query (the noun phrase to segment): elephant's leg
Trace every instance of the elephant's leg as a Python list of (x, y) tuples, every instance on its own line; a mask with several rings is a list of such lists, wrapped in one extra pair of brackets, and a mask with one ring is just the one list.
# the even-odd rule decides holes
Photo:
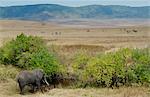
[(29, 92), (34, 93), (35, 91), (35, 85), (31, 85), (31, 91)]
[(22, 94), (24, 94), (23, 91), (23, 90), (25, 86), (26, 85), (22, 84), (19, 82), (20, 94), (24, 95)]
[(41, 85), (40, 81), (38, 81), (37, 84), (38, 91), (40, 89), (42, 93), (44, 93), (42, 88)]

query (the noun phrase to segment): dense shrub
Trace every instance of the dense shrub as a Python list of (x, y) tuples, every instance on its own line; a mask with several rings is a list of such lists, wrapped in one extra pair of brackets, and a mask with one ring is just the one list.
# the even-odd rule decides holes
[(111, 80), (114, 75), (115, 72), (119, 78), (122, 79), (123, 79), (123, 83), (130, 84), (130, 85), (133, 83), (146, 83), (150, 84), (150, 56), (149, 49), (135, 49), (123, 48), (125, 49), (121, 49), (116, 52), (112, 52), (104, 54), (96, 55), (97, 56), (92, 56), (84, 54), (77, 54), (74, 59), (73, 63), (73, 67), (75, 74), (78, 74), (80, 81), (80, 85), (83, 86), (87, 85), (92, 86), (97, 86), (95, 87), (102, 86), (110, 86), (112, 80)]
[(83, 80), (78, 80), (79, 84), (78, 82), (79, 86), (85, 84), (85, 80), (87, 79), (83, 78), (86, 76), (84, 76), (86, 67), (87, 65), (88, 60), (89, 62), (90, 56), (87, 56), (89, 55), (85, 52), (80, 52), (74, 55), (76, 56), (73, 58), (73, 63), (72, 67), (73, 65), (73, 69), (75, 73), (75, 74), (78, 78), (76, 79), (81, 79)]
[(17, 38), (7, 43), (2, 47), (0, 49), (0, 59), (1, 63), (6, 65), (11, 64), (20, 68), (27, 69), (42, 68), (47, 73), (53, 73), (58, 71), (59, 67), (57, 58), (56, 58), (54, 53), (50, 52), (49, 52), (41, 38), (37, 37), (29, 36), (27, 36), (23, 34), (22, 34), (18, 36), (17, 37)]
[(73, 67), (76, 72), (77, 74), (78, 72), (78, 75), (82, 74), (86, 67), (88, 60), (89, 62), (90, 57), (84, 52), (79, 52), (81, 53), (77, 53), (73, 59)]
[(136, 77), (138, 84), (139, 82), (143, 84), (144, 83), (146, 82), (150, 83), (150, 49), (147, 48), (142, 50), (137, 49), (133, 51), (132, 57), (134, 61), (134, 67), (132, 67), (134, 71), (135, 75), (137, 75), (137, 77)]

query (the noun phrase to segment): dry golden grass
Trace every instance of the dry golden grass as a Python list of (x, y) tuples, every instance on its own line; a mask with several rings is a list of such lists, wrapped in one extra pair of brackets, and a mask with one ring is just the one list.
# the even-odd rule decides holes
[[(0, 20), (0, 41), (6, 41), (9, 39), (16, 37), (18, 34), (23, 33), (27, 34), (28, 35), (33, 35), (40, 36), (47, 41), (47, 45), (53, 44), (58, 45), (90, 45), (103, 46), (107, 48), (114, 47), (119, 47), (117, 48), (124, 47), (136, 47), (141, 48), (146, 47), (149, 45), (150, 37), (150, 29), (149, 25), (147, 25), (133, 24), (130, 27), (129, 24), (125, 26), (124, 27), (125, 22), (120, 23), (120, 26), (115, 26), (109, 27), (109, 25), (107, 29), (107, 26), (109, 23), (112, 25), (113, 23), (114, 25), (113, 21), (108, 23), (107, 24), (107, 25), (98, 23), (96, 21), (91, 23), (86, 21), (86, 24), (81, 26), (73, 25), (72, 24), (68, 25), (61, 23), (61, 24), (53, 22), (48, 22), (43, 24), (42, 22), (25, 21), (13, 20)], [(96, 27), (94, 26), (92, 24), (97, 25)], [(87, 24), (91, 24), (91, 25), (85, 25)], [(104, 25), (106, 26), (104, 28), (103, 25)], [(80, 21), (79, 24), (77, 25), (80, 25)], [(142, 21), (141, 24), (143, 23)]]
[(23, 94), (23, 96), (19, 94), (19, 91), (18, 86), (16, 82), (12, 80), (9, 81), (11, 82), (4, 83), (0, 83), (0, 97), (150, 97), (150, 90), (147, 89), (149, 88), (139, 87), (122, 87), (118, 89), (102, 88), (95, 88), (79, 89), (64, 89), (60, 88), (52, 89), (48, 91), (43, 94), (40, 91), (35, 93), (36, 94), (32, 94), (27, 91), (26, 92), (24, 96)]
[(6, 82), (10, 79), (15, 79), (16, 77), (16, 73), (17, 75), (19, 71), (20, 70), (14, 67), (9, 65), (10, 66), (0, 65), (0, 82)]

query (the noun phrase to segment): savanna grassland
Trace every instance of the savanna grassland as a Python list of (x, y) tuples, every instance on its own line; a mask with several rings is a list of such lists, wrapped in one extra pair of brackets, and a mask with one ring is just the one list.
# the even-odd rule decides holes
[[(97, 54), (104, 53), (114, 52), (121, 48), (137, 48), (141, 49), (150, 47), (150, 29), (149, 20), (119, 20), (100, 20), (99, 21), (93, 20), (69, 20), (63, 21), (59, 20), (46, 22), (24, 21), (18, 20), (0, 20), (0, 46), (3, 46), (4, 44), (22, 33), (26, 35), (38, 36), (42, 38), (48, 47), (49, 51), (55, 52), (59, 58), (60, 62), (66, 66), (68, 71), (72, 72), (71, 66), (73, 58), (76, 54), (81, 52), (85, 52), (92, 56)], [(118, 89), (104, 88), (93, 88), (89, 87), (84, 89), (80, 88), (76, 88), (74, 89), (66, 87), (67, 88), (58, 88), (52, 89), (48, 91), (43, 94), (39, 92), (32, 94), (28, 93), (23, 97), (150, 97), (150, 89), (144, 86), (138, 87), (136, 84), (131, 87), (123, 86)], [(0, 85), (0, 97), (21, 97), (17, 84), (14, 79), (16, 75), (21, 69), (9, 66), (3, 66), (3, 64), (0, 68), (0, 74), (1, 78)], [(12, 73), (12, 71), (16, 71)]]
[(23, 33), (27, 35), (39, 36), (40, 37), (45, 40), (47, 45), (49, 46), (51, 45), (55, 45), (55, 50), (60, 53), (59, 54), (64, 56), (65, 55), (68, 59), (68, 55), (71, 56), (77, 51), (83, 49), (87, 51), (92, 53), (107, 52), (115, 51), (120, 48), (126, 48), (124, 47), (135, 48), (144, 48), (149, 47), (150, 35), (150, 33), (149, 20), (127, 20), (121, 19), (119, 20), (116, 19), (112, 20), (98, 20), (100, 21), (92, 20), (55, 20), (48, 22), (23, 21), (15, 20), (1, 20), (0, 23), (0, 45), (11, 39), (16, 37), (19, 34)]
[(82, 21), (78, 20), (74, 21), (69, 20), (65, 22), (66, 21), (59, 21), (53, 22), (55, 21), (47, 22), (35, 22), (29, 21), (9, 20), (1, 20), (0, 23), (0, 34), (1, 40), (6, 40), (14, 37), (20, 33), (24, 33), (28, 35), (34, 35), (39, 36), (46, 40), (48, 45), (50, 44), (61, 45), (87, 45), (91, 45), (102, 46), (107, 48), (120, 47), (145, 47), (148, 45), (149, 39), (149, 20), (143, 20), (143, 22), (139, 20), (132, 21), (128, 20), (103, 20), (97, 21), (92, 20), (86, 21), (88, 20)]

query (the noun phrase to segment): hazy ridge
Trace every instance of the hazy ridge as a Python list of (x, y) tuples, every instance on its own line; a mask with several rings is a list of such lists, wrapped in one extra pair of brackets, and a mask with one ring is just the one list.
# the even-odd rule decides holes
[(0, 18), (3, 19), (13, 19), (30, 20), (42, 20), (59, 19), (84, 19), (82, 18), (89, 19), (104, 19), (121, 18), (125, 18), (129, 19), (136, 18), (145, 19), (150, 18), (150, 6), (136, 7), (125, 6), (113, 5), (106, 5), (108, 6), (100, 5), (92, 5), (77, 7), (71, 7), (59, 5), (53, 4), (39, 4), (35, 5), (30, 5), (18, 6), (0, 7)]

